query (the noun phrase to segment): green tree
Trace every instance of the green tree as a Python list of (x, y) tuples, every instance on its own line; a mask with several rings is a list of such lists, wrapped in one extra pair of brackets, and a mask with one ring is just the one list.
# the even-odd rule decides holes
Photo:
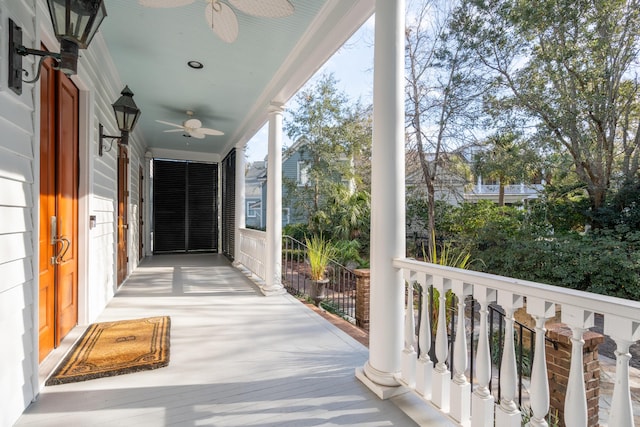
[[(485, 68), (487, 75), (493, 75), (492, 95), (487, 97), (487, 109), (504, 117), (518, 115), (541, 140), (546, 139), (570, 154), (573, 160), (573, 171), (585, 185), (593, 211), (602, 206), (615, 176), (628, 177), (637, 174), (640, 137), (637, 117), (639, 85), (634, 69), (637, 65), (640, 28), (640, 0), (549, 0), (539, 1), (487, 0), (463, 0), (456, 13), (452, 28), (467, 51), (475, 53)], [(615, 170), (616, 163), (622, 164), (623, 170)]]
[(499, 193), (498, 204), (504, 207), (505, 185), (524, 182), (530, 182), (539, 171), (540, 158), (536, 150), (531, 147), (528, 142), (512, 132), (498, 133), (487, 138), (482, 150), (477, 153), (474, 160), (475, 172), (485, 178), (490, 178), (499, 182)]
[[(446, 155), (473, 142), (473, 128), (478, 112), (476, 108), (482, 86), (477, 83), (482, 80), (476, 72), (475, 62), (467, 52), (461, 49), (461, 44), (448, 30), (453, 11), (452, 2), (433, 0), (420, 2), (411, 2), (408, 7), (407, 26), (405, 33), (406, 103), (407, 137), (407, 159), (411, 169), (414, 164), (420, 169), (423, 183), (426, 187), (427, 209), (426, 236), (435, 236), (435, 219), (437, 182), (445, 174), (452, 174), (455, 170), (448, 167), (452, 156)], [(430, 259), (432, 245), (428, 245)]]
[[(291, 112), (284, 125), (288, 136), (295, 142), (300, 153), (306, 179), (301, 182), (284, 181), (287, 197), (308, 218), (310, 231), (319, 232), (328, 229), (328, 224), (332, 224), (336, 201), (341, 198), (339, 203), (343, 203), (345, 194), (351, 195), (368, 189), (369, 179), (366, 175), (369, 170), (367, 154), (371, 144), (371, 108), (363, 107), (359, 102), (351, 103), (346, 95), (338, 90), (336, 80), (332, 74), (325, 74), (311, 86), (299, 92), (296, 98), (297, 107)], [(346, 234), (355, 233), (353, 229)]]

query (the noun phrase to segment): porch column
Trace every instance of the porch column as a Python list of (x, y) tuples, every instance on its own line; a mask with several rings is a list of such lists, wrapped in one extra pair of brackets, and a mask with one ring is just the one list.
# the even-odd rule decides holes
[(404, 57), (405, 1), (376, 0), (374, 66), (374, 109), (372, 155), (371, 240), (370, 350), (369, 359), (362, 370), (356, 372), (357, 377), (381, 398), (385, 399), (404, 390), (395, 379), (401, 369), (401, 357), (403, 346), (404, 279), (401, 271), (392, 266), (392, 259), (406, 256), (405, 240), (404, 99)]
[(234, 265), (236, 265), (241, 249), (241, 238), (240, 229), (245, 227), (245, 208), (246, 204), (245, 195), (245, 144), (236, 144), (235, 185), (235, 228), (234, 251)]
[(269, 126), (267, 168), (267, 194), (266, 233), (267, 237), (266, 248), (265, 284), (260, 288), (265, 295), (281, 294), (285, 291), (281, 282), (282, 242), (282, 130), (283, 103), (271, 103), (269, 111)]

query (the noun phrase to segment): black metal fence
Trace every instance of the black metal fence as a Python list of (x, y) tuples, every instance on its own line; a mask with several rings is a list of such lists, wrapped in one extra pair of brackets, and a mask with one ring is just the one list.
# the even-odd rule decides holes
[[(354, 272), (346, 267), (332, 260), (327, 270), (327, 277), (329, 281), (325, 288), (326, 298), (320, 303), (323, 308), (344, 318), (354, 324), (355, 322), (356, 278)], [(282, 259), (282, 277), (283, 283), (288, 292), (297, 296), (310, 296), (311, 282), (308, 275), (309, 267), (307, 256), (307, 248), (305, 244), (289, 236), (284, 235), (283, 240)]]

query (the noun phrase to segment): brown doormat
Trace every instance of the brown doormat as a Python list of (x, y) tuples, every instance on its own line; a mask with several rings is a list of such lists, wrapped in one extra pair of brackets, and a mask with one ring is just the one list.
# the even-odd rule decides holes
[(167, 366), (169, 362), (169, 340), (170, 320), (168, 316), (109, 322), (92, 324), (74, 346), (61, 364), (46, 382), (46, 385), (53, 385), (118, 375), (144, 370), (154, 369)]

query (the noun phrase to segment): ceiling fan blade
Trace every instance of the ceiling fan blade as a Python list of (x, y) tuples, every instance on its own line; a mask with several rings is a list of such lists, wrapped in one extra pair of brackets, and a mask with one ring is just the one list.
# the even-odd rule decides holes
[(167, 125), (175, 127), (183, 128), (183, 125), (173, 123), (159, 120), (155, 120), (156, 122)]
[(165, 133), (180, 132), (184, 132), (186, 131), (182, 128), (178, 129), (171, 129), (162, 131)]
[(227, 43), (232, 43), (237, 39), (238, 33), (238, 23), (236, 15), (229, 6), (216, 0), (213, 0), (206, 5), (205, 12), (205, 17), (209, 25), (214, 32), (222, 40)]
[(279, 17), (284, 17), (292, 15), (294, 11), (294, 6), (287, 0), (228, 0), (231, 5), (242, 12), (252, 16), (276, 18)]
[(197, 130), (205, 135), (209, 135), (218, 136), (223, 135), (225, 134), (221, 131), (215, 129), (207, 128), (201, 128)]
[(201, 121), (197, 119), (187, 119), (183, 124), (184, 127), (186, 128), (193, 129), (197, 129), (201, 127), (202, 125)]
[(202, 130), (198, 129), (196, 130), (192, 130), (188, 132), (191, 137), (198, 139), (203, 139), (205, 138), (205, 134), (200, 131)]
[(169, 8), (178, 7), (190, 4), (196, 0), (139, 0), (139, 4), (145, 7), (156, 8)]

